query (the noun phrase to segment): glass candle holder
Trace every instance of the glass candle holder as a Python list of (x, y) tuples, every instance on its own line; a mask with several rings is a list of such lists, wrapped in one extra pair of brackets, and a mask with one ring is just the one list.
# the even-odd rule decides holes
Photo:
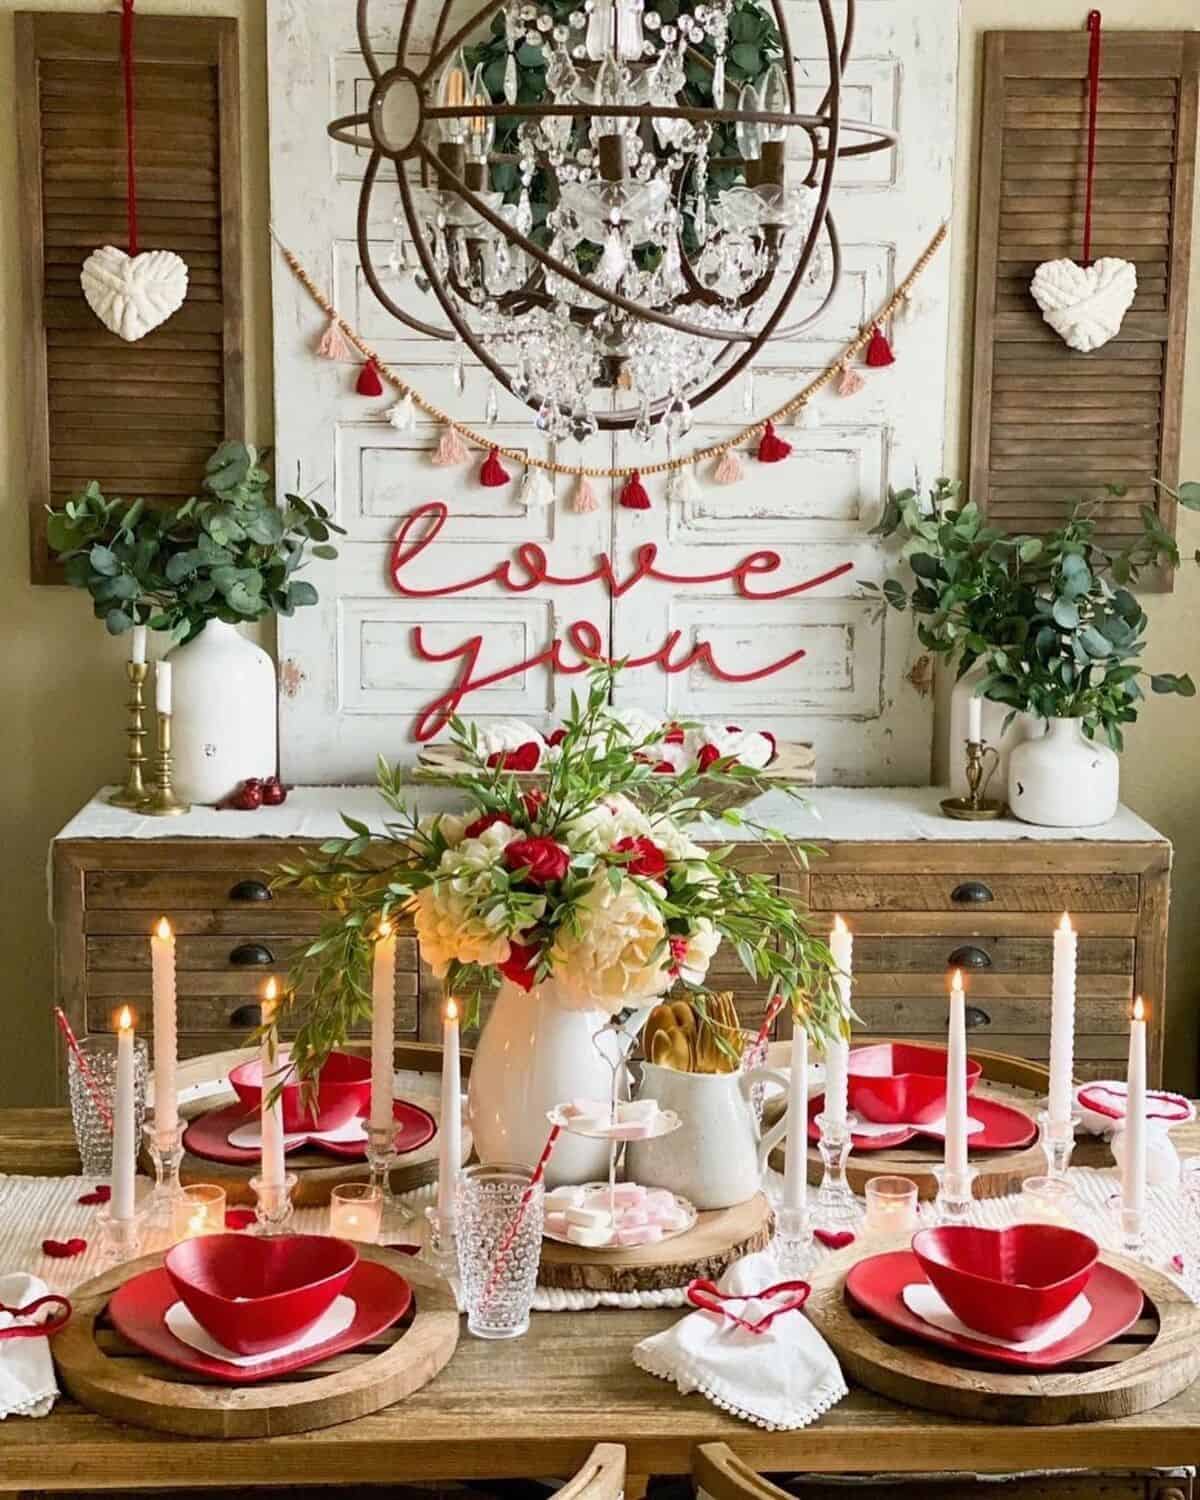
[(1066, 1178), (1055, 1175), (1038, 1175), (1026, 1179), (1021, 1186), (1020, 1210), (1023, 1221), (1074, 1227), (1079, 1204)]
[(460, 1174), (457, 1192), (457, 1254), (461, 1288), (471, 1334), (484, 1339), (506, 1339), (521, 1336), (528, 1330), (530, 1310), (538, 1272), (543, 1231), (544, 1189), (542, 1182), (531, 1184), (532, 1173), (525, 1165), (493, 1164), (469, 1167)]
[(866, 1233), (882, 1235), (916, 1230), (918, 1222), (918, 1185), (906, 1177), (895, 1175), (881, 1175), (867, 1180), (864, 1192), (866, 1206), (864, 1228)]
[(224, 1188), (215, 1184), (191, 1184), (181, 1189), (173, 1204), (173, 1236), (176, 1241), (225, 1232), (226, 1194)]
[(373, 1244), (379, 1242), (383, 1211), (383, 1193), (379, 1186), (369, 1182), (341, 1184), (333, 1188), (330, 1199), (330, 1235), (347, 1240)]
[[(111, 1172), (113, 1139), (111, 1120), (116, 1077), (117, 1037), (110, 1034), (98, 1034), (80, 1039), (79, 1057), (72, 1048), (68, 1052), (68, 1087), (72, 1120), (81, 1162), (81, 1176), (108, 1178)], [(134, 1140), (141, 1141), (145, 1117), (148, 1068), (148, 1048), (144, 1038), (136, 1036), (134, 1046)]]

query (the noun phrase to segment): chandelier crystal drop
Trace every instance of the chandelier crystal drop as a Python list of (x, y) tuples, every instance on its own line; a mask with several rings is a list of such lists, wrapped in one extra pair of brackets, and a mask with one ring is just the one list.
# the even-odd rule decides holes
[[(820, 319), (836, 291), (842, 264), (829, 200), (839, 159), (893, 147), (894, 132), (842, 116), (842, 85), (856, 0), (841, 0), (844, 28), (839, 35), (832, 0), (807, 8), (818, 33), (795, 52), (781, 0), (497, 0), (453, 30), (447, 0), (428, 39), (423, 7), (420, 45), (414, 44), (419, 0), (406, 0), (393, 65), (382, 64), (372, 45), (371, 0), (358, 0), (358, 33), (373, 86), (366, 110), (331, 122), (329, 135), (367, 153), (357, 237), (364, 275), (382, 305), (406, 326), (430, 338), (451, 341), (455, 387), (464, 390), (468, 355), (532, 410), (536, 427), (553, 440), (583, 440), (600, 430), (626, 429), (649, 441), (661, 423), (673, 443), (689, 429), (693, 410), (749, 366), (770, 341), (791, 338)], [(390, 161), (399, 201), (384, 273), (375, 264), (369, 227), (393, 205), (371, 205)], [(412, 285), (434, 298), (437, 315), (400, 302)], [(802, 95), (793, 59), (820, 56), (826, 74), (813, 87), (814, 64), (806, 63)]]

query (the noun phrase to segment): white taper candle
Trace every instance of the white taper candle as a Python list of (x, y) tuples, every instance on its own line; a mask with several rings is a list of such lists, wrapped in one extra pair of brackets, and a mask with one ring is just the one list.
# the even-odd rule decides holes
[(111, 1171), (111, 1213), (114, 1220), (129, 1220), (133, 1218), (135, 1206), (136, 1147), (135, 1126), (135, 1038), (133, 1017), (129, 1006), (124, 1006), (119, 1013), (117, 1033), (117, 1058), (113, 1105), (113, 1145)]
[(1127, 1094), (1121, 1191), (1123, 1209), (1127, 1211), (1144, 1212), (1147, 1172), (1147, 1127), (1146, 1123), (1147, 1077), (1145, 1006), (1140, 996), (1135, 1000), (1130, 1030), (1127, 1077)]
[(1048, 1109), (1050, 1121), (1055, 1124), (1065, 1123), (1071, 1118), (1073, 1102), (1073, 1053), (1075, 1022), (1077, 939), (1068, 914), (1064, 913), (1054, 935)]
[[(841, 1036), (826, 1043), (825, 1051), (825, 1079), (824, 1112), (835, 1124), (844, 1124), (847, 1118), (847, 1083), (849, 1044), (847, 1037)], [(835, 980), (840, 994), (842, 1016), (848, 1028), (851, 1005), (853, 938), (848, 927), (840, 915), (835, 917), (834, 926), (830, 935), (829, 945), (836, 970)]]
[(800, 1211), (806, 1206), (807, 1186), (808, 1112), (808, 1038), (803, 1018), (793, 1013), (793, 1028), (791, 1041), (788, 1107), (788, 1126), (783, 1203), (784, 1209)]
[(384, 919), (379, 925), (373, 953), (370, 1128), (381, 1131), (390, 1128), (393, 1121), (394, 1073), (395, 975), (396, 937), (394, 927)]
[(441, 1085), (440, 1133), (437, 1210), (444, 1222), (455, 1216), (455, 1198), (462, 1157), (460, 1030), (459, 1010), (455, 998), (450, 998), (445, 1008), (443, 1030), (443, 1053)]
[(282, 1187), (286, 1179), (282, 1095), (269, 1104), (269, 1097), (279, 1078), (280, 1061), (272, 1029), (276, 1017), (278, 1001), (278, 982), (273, 976), (267, 981), (262, 998), (262, 1023), (264, 1030), (260, 1051), (261, 1077), (261, 1179), (266, 1186)]
[(946, 1087), (945, 1143), (944, 1160), (946, 1170), (960, 1173), (965, 1172), (968, 1164), (967, 1099), (967, 1058), (965, 1016), (965, 996), (962, 972), (957, 970), (953, 973), (949, 1009)]
[(135, 665), (142, 665), (146, 664), (147, 638), (147, 627), (143, 625), (134, 625), (131, 634), (131, 643), (130, 662)]
[(156, 710), (159, 714), (168, 715), (172, 714), (172, 667), (170, 662), (160, 660), (156, 665), (155, 679), (156, 701)]
[(972, 695), (968, 701), (968, 741), (975, 743), (981, 743), (983, 739), (982, 722), (983, 699), (977, 695)]

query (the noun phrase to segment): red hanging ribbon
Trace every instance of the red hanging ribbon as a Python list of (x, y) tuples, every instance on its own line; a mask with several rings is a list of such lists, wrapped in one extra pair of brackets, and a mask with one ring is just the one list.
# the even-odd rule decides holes
[(127, 200), (128, 252), (131, 257), (138, 255), (138, 239), (135, 149), (134, 44), (134, 0), (122, 0), (121, 31), (121, 54), (124, 85), (127, 169)]
[(1102, 18), (1100, 10), (1091, 10), (1087, 22), (1090, 38), (1088, 79), (1089, 95), (1089, 112), (1086, 185), (1082, 259), (1085, 268), (1093, 263), (1091, 255), (1099, 93), (1101, 69), (1101, 40)]

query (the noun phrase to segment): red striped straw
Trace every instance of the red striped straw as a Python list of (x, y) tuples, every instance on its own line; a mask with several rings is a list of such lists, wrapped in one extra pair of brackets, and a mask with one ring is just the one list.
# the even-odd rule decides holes
[(519, 1231), (534, 1191), (543, 1178), (545, 1169), (562, 1130), (562, 1125), (553, 1124), (529, 1182), (524, 1190), (499, 1250), (481, 1299), (481, 1305), (485, 1305), (490, 1301), (511, 1249)]
[(754, 1042), (752, 1050), (755, 1055), (767, 1040), (770, 1030), (784, 1003), (784, 998), (782, 992), (777, 992), (768, 1008)]
[(112, 1113), (108, 1101), (103, 1092), (83, 1054), (66, 1014), (60, 1006), (54, 1006), (54, 1013), (56, 1021), (75, 1060), (81, 1076), (90, 1093), (96, 1108), (110, 1133), (114, 1130)]

